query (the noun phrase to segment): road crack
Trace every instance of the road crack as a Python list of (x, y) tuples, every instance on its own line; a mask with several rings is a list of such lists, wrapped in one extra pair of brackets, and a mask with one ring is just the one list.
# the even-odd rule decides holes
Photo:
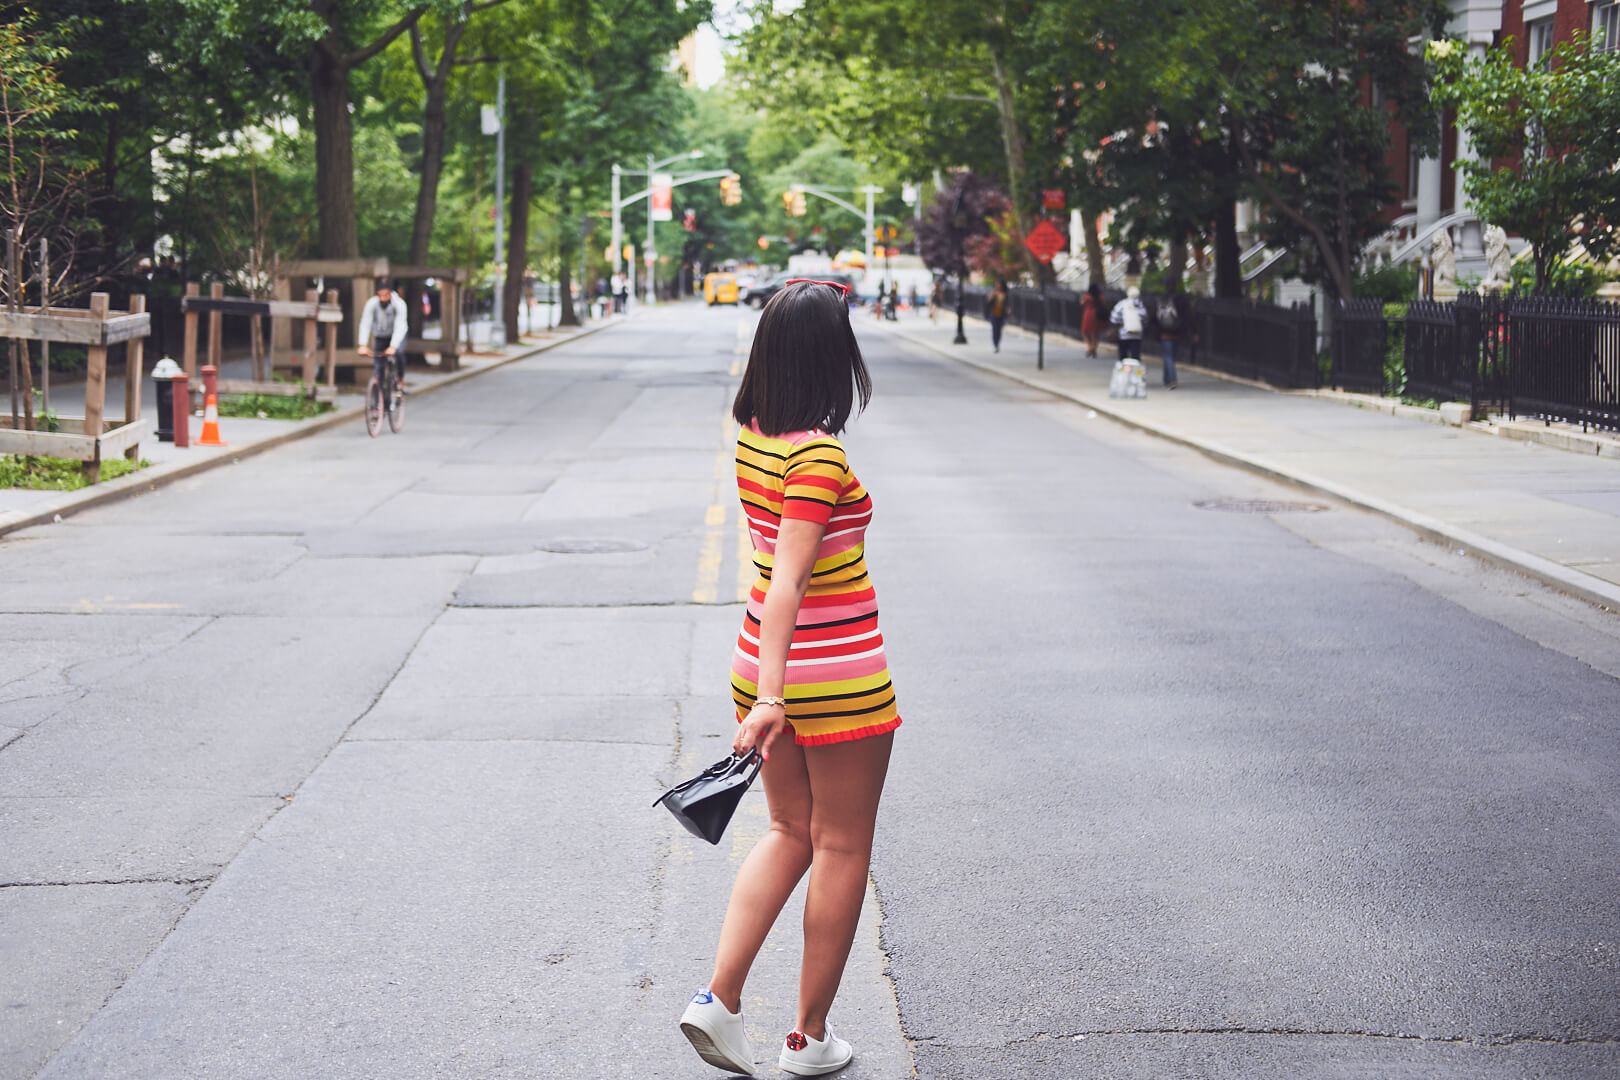
[(1515, 1045), (1602, 1046), (1620, 1046), (1620, 1037), (1559, 1037), (1542, 1035), (1505, 1033), (1433, 1035), (1353, 1029), (1321, 1029), (1232, 1025), (1228, 1026), (1095, 1029), (1066, 1032), (1041, 1032), (995, 1044), (945, 1043), (935, 1035), (907, 1036), (908, 1041), (946, 1050), (1009, 1050), (1029, 1043), (1052, 1040), (1083, 1041), (1089, 1039), (1153, 1036), (1261, 1036), (1344, 1038), (1446, 1045), (1467, 1045), (1490, 1047)]

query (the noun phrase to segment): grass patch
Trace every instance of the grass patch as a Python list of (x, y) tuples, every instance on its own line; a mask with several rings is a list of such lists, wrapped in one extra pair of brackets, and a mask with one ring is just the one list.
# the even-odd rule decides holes
[(290, 396), (265, 394), (222, 395), (217, 404), (219, 415), (227, 417), (238, 417), (301, 420), (320, 415), (333, 409), (333, 403), (313, 400), (302, 396)]
[[(0, 487), (61, 491), (72, 491), (87, 487), (81, 461), (41, 456), (0, 455)], [(100, 480), (108, 481), (149, 466), (150, 462), (144, 459), (133, 463), (122, 456), (105, 460), (101, 463)]]
[(1433, 410), (1439, 410), (1439, 403), (1436, 399), (1430, 398), (1420, 398), (1409, 396), (1402, 396), (1400, 399), (1401, 404)]

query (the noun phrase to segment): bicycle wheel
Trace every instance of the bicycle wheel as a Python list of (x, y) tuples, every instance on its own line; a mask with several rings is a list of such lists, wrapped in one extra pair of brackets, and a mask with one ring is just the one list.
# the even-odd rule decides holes
[(389, 379), (390, 397), (388, 416), (389, 426), (393, 432), (398, 433), (403, 425), (403, 411), (405, 397), (403, 383), (396, 373)]
[(365, 409), (365, 424), (369, 435), (374, 438), (380, 433), (382, 425), (382, 415), (384, 408), (383, 390), (377, 378), (373, 376), (368, 384)]

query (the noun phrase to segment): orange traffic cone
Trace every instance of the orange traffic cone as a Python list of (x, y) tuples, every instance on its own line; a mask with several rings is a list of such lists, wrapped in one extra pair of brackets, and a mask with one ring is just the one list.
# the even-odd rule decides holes
[(217, 446), (222, 447), (228, 445), (220, 437), (219, 431), (217, 402), (216, 395), (210, 391), (205, 398), (204, 419), (202, 433), (196, 445), (205, 446)]

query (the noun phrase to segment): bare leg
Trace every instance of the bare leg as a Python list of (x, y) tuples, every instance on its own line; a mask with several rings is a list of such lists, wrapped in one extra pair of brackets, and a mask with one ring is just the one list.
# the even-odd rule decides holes
[(802, 961), (797, 1030), (817, 1040), (825, 1038), (826, 1018), (842, 976), (854, 936), (867, 883), (875, 820), (893, 742), (893, 733), (805, 749), (805, 756), (812, 795), (810, 829), (813, 857), (804, 914), (804, 952)]
[(741, 992), (754, 959), (789, 896), (811, 864), (811, 790), (804, 750), (796, 744), (790, 730), (774, 744), (772, 757), (761, 770), (770, 816), (769, 830), (756, 844), (738, 872), (721, 933), (709, 989), (732, 1014), (740, 1011)]

